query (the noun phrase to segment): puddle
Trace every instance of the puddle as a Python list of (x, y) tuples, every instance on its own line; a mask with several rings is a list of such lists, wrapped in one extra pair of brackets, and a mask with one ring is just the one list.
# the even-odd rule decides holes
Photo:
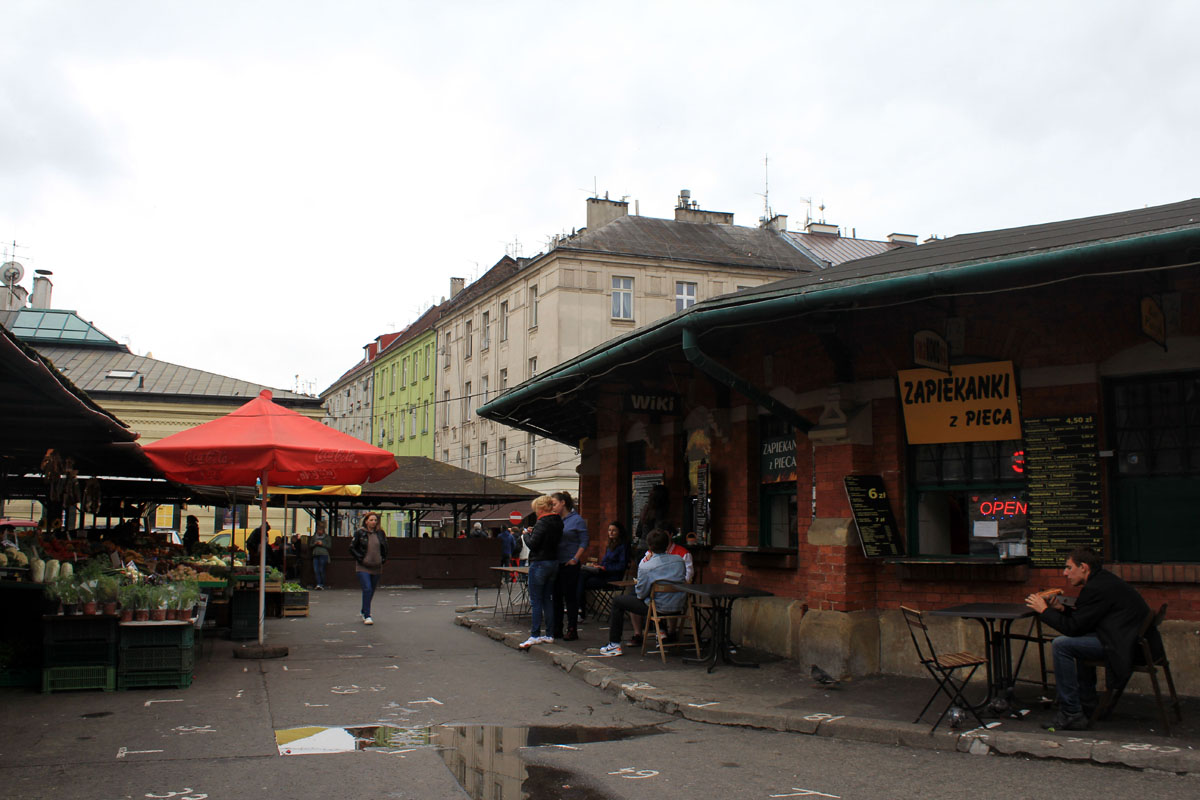
[(85, 713), (81, 715), (81, 718), (87, 719), (96, 718), (100, 718), (110, 716), (114, 713), (110, 711), (104, 711), (102, 712), (95, 712)]
[(521, 747), (557, 746), (568, 747), (589, 743), (623, 740), (666, 733), (659, 725), (619, 728), (615, 727), (547, 726), (515, 727), (481, 725), (405, 727), (389, 725), (371, 725), (354, 727), (313, 726), (276, 730), (278, 754), (287, 756), (372, 750), (393, 755), (401, 755), (417, 748), (436, 748), (455, 779), (470, 796), (526, 800), (573, 798), (580, 800), (604, 800), (604, 796), (582, 783), (579, 777), (561, 769), (527, 764), (520, 756)]

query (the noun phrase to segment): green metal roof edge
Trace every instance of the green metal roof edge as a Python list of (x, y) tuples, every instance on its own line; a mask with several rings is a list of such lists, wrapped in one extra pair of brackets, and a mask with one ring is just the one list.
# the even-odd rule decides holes
[(839, 303), (854, 302), (904, 293), (909, 289), (938, 292), (963, 279), (976, 281), (999, 275), (1015, 277), (1049, 267), (1084, 263), (1099, 256), (1126, 257), (1171, 246), (1200, 247), (1200, 226), (1145, 234), (1117, 240), (1096, 241), (1033, 253), (992, 257), (900, 274), (891, 274), (834, 285), (816, 285), (810, 292), (798, 287), (746, 298), (728, 297), (715, 307), (702, 303), (654, 324), (603, 344), (532, 379), (477, 409), (478, 415), (521, 428), (507, 417), (525, 402), (549, 390), (552, 385), (578, 377), (586, 377), (622, 361), (635, 360), (672, 341), (681, 343), (683, 327), (696, 331), (717, 325), (751, 324), (771, 315), (813, 311)]

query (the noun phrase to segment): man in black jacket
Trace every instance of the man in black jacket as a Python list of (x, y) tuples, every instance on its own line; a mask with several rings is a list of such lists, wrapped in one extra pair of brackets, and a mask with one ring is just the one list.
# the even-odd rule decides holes
[(1064, 575), (1072, 586), (1082, 587), (1073, 608), (1064, 606), (1056, 596), (1050, 605), (1043, 596), (1035, 593), (1026, 597), (1026, 604), (1038, 614), (1042, 621), (1064, 634), (1055, 639), (1052, 646), (1055, 681), (1059, 704), (1056, 718), (1046, 727), (1059, 730), (1082, 730), (1088, 727), (1090, 715), (1097, 703), (1095, 668), (1083, 666), (1083, 661), (1104, 659), (1114, 686), (1123, 686), (1132, 674), (1133, 654), (1138, 632), (1149, 611), (1147, 603), (1133, 587), (1103, 568), (1100, 556), (1091, 549), (1079, 548), (1067, 557)]

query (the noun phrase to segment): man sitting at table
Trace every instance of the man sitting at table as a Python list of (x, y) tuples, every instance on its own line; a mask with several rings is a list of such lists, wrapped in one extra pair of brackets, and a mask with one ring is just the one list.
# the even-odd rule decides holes
[[(670, 540), (669, 533), (660, 529), (655, 529), (646, 537), (651, 556), (639, 565), (634, 594), (616, 596), (613, 600), (608, 644), (599, 649), (602, 655), (622, 656), (622, 639), (624, 612), (629, 611), (636, 632), (631, 645), (641, 645), (641, 633), (642, 619), (648, 612), (648, 602), (653, 584), (658, 581), (685, 581), (686, 568), (682, 557), (666, 553)], [(658, 612), (665, 614), (677, 614), (685, 601), (684, 593), (673, 593), (662, 597), (658, 602)]]
[[(1113, 688), (1125, 685), (1132, 673), (1133, 652), (1139, 629), (1149, 613), (1149, 606), (1136, 590), (1117, 576), (1103, 568), (1101, 557), (1090, 548), (1078, 548), (1068, 556), (1063, 573), (1072, 586), (1082, 587), (1073, 608), (1064, 606), (1060, 598), (1054, 597), (1048, 602), (1042, 594), (1034, 593), (1026, 597), (1026, 605), (1035, 611), (1043, 621), (1063, 634), (1055, 639), (1052, 646), (1055, 681), (1059, 707), (1055, 720), (1043, 727), (1056, 730), (1082, 730), (1087, 728), (1098, 701), (1095, 668), (1086, 666), (1083, 661), (1104, 659)], [(1161, 651), (1161, 643), (1155, 630), (1151, 644), (1156, 653)]]

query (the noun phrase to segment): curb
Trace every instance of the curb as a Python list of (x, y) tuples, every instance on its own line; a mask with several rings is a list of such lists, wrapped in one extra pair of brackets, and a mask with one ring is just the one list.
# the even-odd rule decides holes
[[(666, 689), (647, 684), (631, 674), (558, 645), (534, 645), (527, 652), (550, 663), (590, 685), (625, 699), (639, 707), (707, 724), (746, 727), (929, 750), (954, 751), (978, 755), (996, 755), (1083, 762), (1181, 774), (1200, 774), (1200, 752), (1180, 747), (1116, 741), (1083, 737), (1067, 737), (1008, 731), (999, 732), (980, 729), (964, 732), (945, 731), (934, 734), (901, 722), (862, 717), (832, 716), (826, 713), (749, 707), (740, 703), (738, 709), (718, 709)], [(527, 632), (507, 630), (466, 613), (457, 613), (453, 622), (516, 650)]]

